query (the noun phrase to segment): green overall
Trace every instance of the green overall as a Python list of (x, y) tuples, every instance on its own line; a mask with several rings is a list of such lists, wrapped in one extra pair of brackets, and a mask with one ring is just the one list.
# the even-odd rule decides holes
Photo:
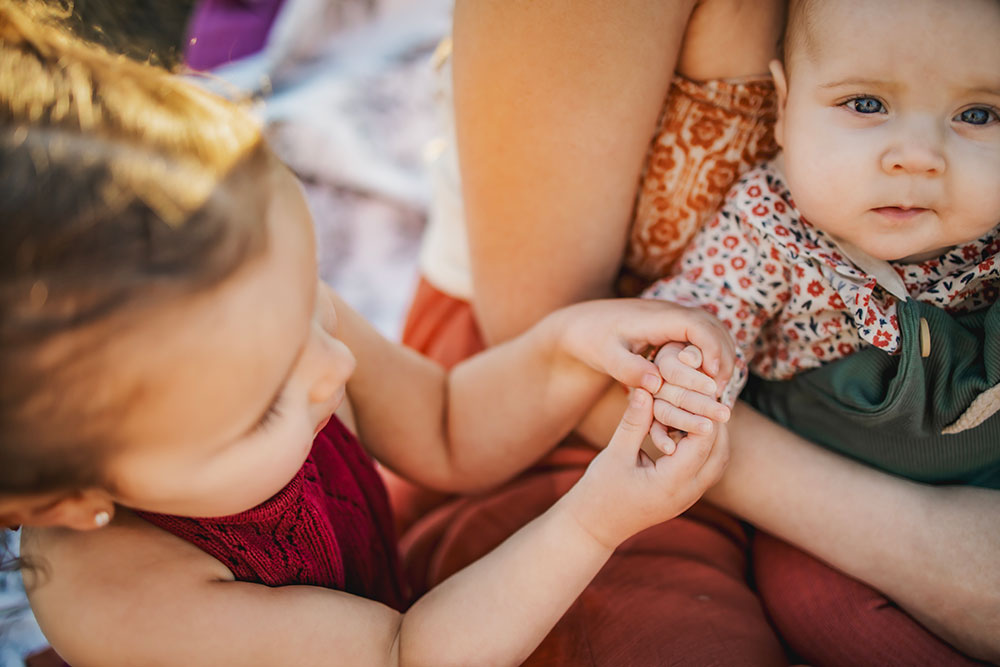
[[(893, 355), (871, 346), (835, 362), (803, 373), (789, 380), (772, 381), (751, 377), (741, 397), (766, 415), (813, 442), (893, 474), (923, 482), (965, 484), (1000, 489), (1000, 413), (985, 409), (986, 420), (960, 431), (975, 411), (969, 407), (981, 395), (978, 405), (1000, 402), (1000, 347), (1000, 303), (974, 313), (955, 316), (929, 304), (909, 299), (896, 304), (901, 332), (901, 352)], [(930, 333), (929, 357), (921, 357), (921, 318), (925, 319)], [(997, 395), (982, 395), (992, 389)]]

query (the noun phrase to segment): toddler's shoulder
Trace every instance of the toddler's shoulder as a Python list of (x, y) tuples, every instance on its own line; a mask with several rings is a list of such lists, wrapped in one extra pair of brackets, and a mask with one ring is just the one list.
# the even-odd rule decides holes
[(21, 547), (26, 585), (32, 607), (47, 637), (70, 661), (74, 656), (87, 663), (100, 648), (95, 643), (95, 637), (112, 637), (146, 621), (135, 614), (135, 609), (145, 609), (152, 618), (152, 609), (171, 606), (184, 590), (195, 588), (199, 583), (233, 580), (232, 575), (224, 565), (186, 542), (149, 524), (124, 509), (111, 525), (98, 530), (81, 532), (60, 528), (24, 528)]

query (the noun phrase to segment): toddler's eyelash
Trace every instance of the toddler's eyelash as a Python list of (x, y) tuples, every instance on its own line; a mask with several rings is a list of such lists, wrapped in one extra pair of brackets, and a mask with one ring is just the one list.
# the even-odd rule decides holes
[(268, 408), (250, 432), (254, 434), (267, 429), (281, 414), (279, 408), (280, 400), (275, 400)]

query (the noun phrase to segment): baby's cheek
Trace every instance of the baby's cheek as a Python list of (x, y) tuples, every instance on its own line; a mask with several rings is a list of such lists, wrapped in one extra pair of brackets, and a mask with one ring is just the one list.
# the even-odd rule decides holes
[(963, 207), (965, 216), (979, 221), (978, 226), (982, 232), (975, 236), (980, 236), (1000, 224), (1000, 188), (995, 185), (1000, 182), (1000, 167), (995, 174), (991, 174), (989, 178), (984, 178), (982, 174), (976, 174), (979, 182), (960, 195), (959, 205)]

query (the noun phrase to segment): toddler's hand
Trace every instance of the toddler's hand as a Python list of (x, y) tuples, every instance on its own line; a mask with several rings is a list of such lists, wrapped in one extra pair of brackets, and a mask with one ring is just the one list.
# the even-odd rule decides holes
[(581, 303), (564, 309), (556, 315), (562, 326), (561, 346), (566, 352), (595, 369), (611, 376), (629, 387), (642, 387), (653, 394), (661, 391), (661, 373), (655, 364), (643, 356), (644, 351), (676, 340), (694, 345), (699, 352), (699, 365), (708, 375), (721, 377), (731, 375), (734, 353), (731, 338), (719, 320), (703, 310), (650, 299), (614, 299)]
[(712, 376), (707, 374), (701, 351), (697, 346), (678, 343), (668, 343), (659, 350), (654, 361), (663, 379), (662, 387), (655, 393), (654, 412), (655, 420), (650, 430), (650, 436), (655, 446), (669, 456), (675, 451), (677, 442), (684, 433), (707, 435), (713, 431), (713, 422), (726, 423), (730, 416), (730, 408), (718, 400), (732, 372), (733, 352), (730, 339), (726, 335), (726, 340), (730, 345), (720, 345), (728, 363), (719, 365)]
[(577, 497), (573, 498), (577, 520), (598, 540), (612, 548), (640, 530), (677, 516), (693, 504), (722, 474), (729, 457), (728, 436), (725, 425), (715, 424), (711, 433), (700, 435), (690, 435), (682, 439), (673, 455), (653, 461), (640, 450), (640, 446), (653, 421), (653, 399), (649, 393), (641, 389), (636, 389), (617, 429), (608, 446), (594, 460), (573, 492)]

